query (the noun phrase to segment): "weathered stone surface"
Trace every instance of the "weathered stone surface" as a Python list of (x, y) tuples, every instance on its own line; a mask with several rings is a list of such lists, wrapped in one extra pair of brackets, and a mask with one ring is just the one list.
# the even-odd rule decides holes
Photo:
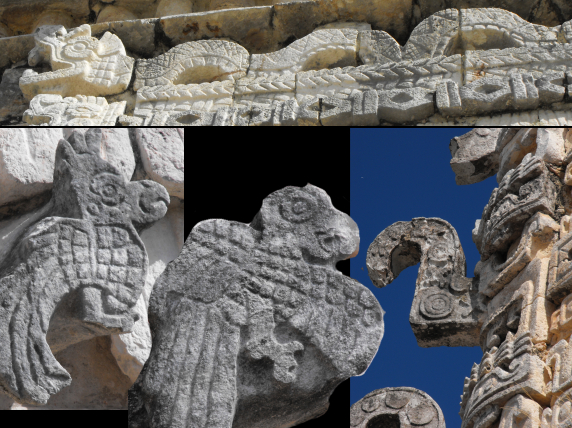
[(437, 346), (474, 346), (478, 344), (478, 334), (482, 321), (481, 315), (484, 309), (477, 300), (476, 290), (471, 280), (465, 277), (466, 269), (465, 257), (455, 229), (446, 221), (436, 218), (416, 218), (409, 222), (397, 222), (383, 230), (370, 245), (367, 255), (367, 266), (370, 278), (375, 285), (381, 288), (392, 282), (403, 269), (421, 262), (410, 317), (410, 323), (420, 346), (424, 347)]
[(223, 40), (202, 40), (184, 43), (173, 48), (164, 54), (149, 60), (138, 60), (135, 71), (136, 77), (133, 87), (135, 91), (145, 86), (156, 86), (211, 82), (215, 80), (228, 80), (233, 81), (245, 76), (249, 65), (249, 56), (248, 51), (238, 44)]
[(529, 425), (532, 428), (540, 428), (540, 423), (542, 415), (543, 409), (538, 403), (520, 394), (508, 401), (503, 410), (499, 428), (515, 428), (521, 424)]
[(25, 70), (21, 68), (19, 69), (8, 69), (4, 71), (0, 85), (0, 100), (2, 100), (2, 104), (0, 106), (0, 122), (13, 117), (21, 116), (27, 108), (27, 103), (19, 87), (19, 80)]
[(108, 104), (105, 98), (101, 97), (78, 95), (74, 97), (69, 97), (63, 98), (59, 95), (43, 94), (35, 96), (30, 103), (29, 109), (24, 112), (24, 121), (30, 125), (44, 125), (53, 126), (57, 125), (76, 126), (102, 125), (113, 126), (116, 124), (118, 116), (125, 112), (126, 102), (124, 101)]
[(150, 129), (139, 129), (135, 130), (135, 136), (145, 170), (153, 180), (164, 185), (170, 195), (184, 200), (184, 141), (183, 130), (174, 128), (164, 129), (152, 128)]
[(141, 238), (147, 251), (149, 259), (149, 268), (144, 288), (133, 310), (139, 315), (139, 320), (135, 322), (131, 333), (116, 335), (111, 335), (111, 352), (116, 359), (118, 365), (124, 374), (130, 378), (133, 384), (136, 380), (145, 362), (148, 358), (151, 348), (151, 335), (149, 327), (147, 309), (150, 295), (155, 281), (164, 270), (169, 262), (175, 259), (181, 251), (184, 239), (183, 223), (184, 219), (184, 212), (182, 204), (176, 198), (172, 198), (167, 214), (155, 224), (141, 233)]
[(110, 351), (110, 339), (106, 337), (96, 337), (70, 346), (62, 351), (55, 353), (55, 357), (62, 366), (72, 377), (71, 384), (50, 397), (47, 404), (40, 406), (19, 403), (6, 395), (0, 394), (0, 410), (127, 410), (127, 390), (132, 383), (128, 377), (121, 372)]
[(455, 174), (456, 184), (460, 185), (471, 184), (481, 181), (493, 175), (498, 171), (499, 163), (499, 154), (497, 150), (497, 142), (501, 136), (502, 129), (478, 128), (462, 136), (453, 138), (450, 143), (449, 147), (452, 157), (450, 164)]
[(129, 331), (134, 322), (132, 310), (143, 286), (148, 264), (145, 248), (137, 233), (163, 216), (170, 198), (162, 186), (151, 181), (125, 182), (119, 170), (101, 158), (101, 130), (93, 129), (84, 134), (75, 131), (67, 140), (60, 140), (56, 153), (51, 208), (47, 216), (27, 229), (0, 267), (0, 382), (4, 391), (20, 403), (45, 404), (51, 396), (70, 384), (70, 375), (53, 356), (70, 345), (100, 335)]
[(542, 212), (554, 217), (556, 201), (557, 187), (550, 179), (549, 172), (543, 160), (528, 153), (517, 168), (510, 170), (502, 179), (498, 188), (493, 192), (480, 221), (477, 232), (472, 235), (484, 261), (495, 252), (507, 250), (512, 243), (520, 236), (527, 220), (536, 212)]
[(367, 65), (372, 64), (380, 64), (380, 65), (393, 62), (400, 62), (402, 58), (401, 46), (399, 44), (391, 35), (384, 31), (359, 31), (359, 57), (363, 63)]
[(111, 33), (105, 33), (100, 40), (91, 37), (91, 27), (86, 24), (67, 32), (63, 26), (43, 26), (35, 34), (36, 47), (29, 52), (28, 63), (33, 66), (43, 62), (49, 63), (53, 71), (39, 74), (29, 68), (20, 79), (20, 87), (26, 98), (30, 100), (38, 94), (57, 94), (65, 97), (80, 94), (87, 96), (96, 96), (116, 94), (125, 90), (130, 82), (134, 60), (126, 55), (125, 49), (120, 39)]
[(515, 337), (510, 331), (506, 339), (499, 347), (495, 347), (489, 352), (485, 353), (479, 366), (474, 365), (470, 379), (466, 377), (461, 406), (462, 428), (470, 428), (489, 425), (501, 416), (501, 410), (511, 398), (519, 394), (524, 394), (530, 398), (544, 405), (548, 405), (544, 379), (544, 362), (534, 353), (534, 349), (529, 332)]
[(378, 114), (380, 119), (395, 123), (401, 123), (419, 121), (430, 116), (434, 113), (434, 105), (433, 101), (434, 95), (433, 91), (421, 88), (406, 88), (402, 89), (398, 89), (382, 91), (378, 92), (379, 99), (378, 104)]
[[(129, 133), (127, 129), (118, 129), (102, 128), (101, 131), (102, 136), (101, 141), (101, 150), (99, 154), (102, 159), (108, 162), (119, 170), (126, 182), (131, 181), (136, 166), (135, 159)], [(90, 128), (63, 128), (63, 134), (64, 138), (70, 137), (75, 129), (85, 134)]]
[(51, 189), (52, 185), (56, 148), (59, 140), (62, 136), (62, 129), (14, 129), (4, 129), (0, 133), (0, 189), (0, 206), (36, 196)]
[(193, 427), (267, 427), (292, 426), (322, 414), (328, 406), (328, 396), (341, 381), (364, 372), (375, 354), (383, 332), (382, 311), (372, 293), (360, 284), (336, 271), (335, 262), (357, 255), (359, 236), (356, 224), (346, 215), (334, 209), (327, 194), (320, 189), (308, 184), (305, 188), (288, 187), (272, 194), (264, 200), (262, 208), (250, 225), (223, 220), (207, 220), (195, 226), (179, 257), (170, 263), (155, 285), (150, 299), (149, 318), (154, 341), (150, 357), (129, 394), (129, 426), (171, 426), (188, 420)]
[(552, 406), (544, 409), (542, 416), (542, 428), (565, 428), (566, 426), (572, 418), (572, 408), (571, 404), (572, 398), (572, 390), (568, 390), (557, 398)]
[(353, 29), (325, 29), (315, 31), (308, 35), (295, 41), (285, 48), (268, 54), (255, 54), (251, 56), (250, 65), (248, 75), (253, 77), (264, 76), (272, 76), (300, 72), (298, 71), (315, 70), (356, 65), (356, 56), (358, 31)]
[(366, 428), (371, 427), (398, 428), (412, 428), (416, 426), (421, 426), (429, 428), (446, 428), (445, 420), (441, 410), (437, 403), (426, 393), (417, 389), (408, 387), (401, 387), (397, 388), (384, 388), (373, 391), (355, 403), (350, 409), (350, 427)]

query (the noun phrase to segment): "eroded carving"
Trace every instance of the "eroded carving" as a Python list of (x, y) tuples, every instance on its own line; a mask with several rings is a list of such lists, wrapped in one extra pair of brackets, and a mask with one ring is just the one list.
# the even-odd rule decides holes
[(131, 79), (134, 59), (127, 56), (122, 41), (115, 35), (107, 31), (100, 40), (91, 36), (91, 27), (85, 24), (72, 30), (68, 33), (63, 26), (43, 26), (34, 34), (36, 47), (30, 51), (28, 58), (29, 65), (34, 66), (43, 62), (49, 63), (53, 71), (39, 74), (30, 69), (25, 71), (20, 80), (20, 88), (28, 100), (39, 94), (57, 94), (63, 97), (74, 96), (80, 94), (86, 96), (99, 96), (116, 94), (125, 91)]
[(43, 94), (35, 96), (30, 103), (30, 107), (24, 114), (23, 120), (30, 125), (41, 125), (54, 126), (58, 125), (77, 126), (89, 126), (96, 125), (115, 126), (119, 116), (124, 113), (127, 102), (123, 101), (109, 104), (105, 98), (99, 97), (78, 95), (74, 97), (69, 97), (63, 98), (59, 95)]
[(0, 267), (0, 386), (9, 396), (21, 403), (45, 404), (49, 397), (71, 383), (71, 377), (52, 355), (70, 344), (96, 336), (128, 331), (134, 322), (132, 310), (144, 284), (148, 261), (144, 246), (137, 232), (165, 215), (170, 196), (161, 185), (150, 181), (126, 182), (118, 169), (100, 158), (102, 131), (95, 127), (84, 135), (76, 130), (67, 140), (60, 140), (56, 152), (53, 192), (48, 215), (27, 230)]
[(354, 404), (350, 409), (350, 427), (365, 428), (373, 426), (386, 427), (402, 427), (410, 428), (418, 426), (426, 428), (445, 428), (445, 421), (441, 410), (437, 403), (427, 394), (417, 389), (408, 387), (386, 388), (373, 391)]
[(145, 86), (159, 86), (209, 82), (226, 80), (233, 81), (246, 75), (246, 71), (249, 66), (249, 52), (239, 44), (223, 40), (199, 40), (185, 43), (176, 46), (164, 54), (148, 60), (138, 60), (135, 72), (136, 78), (133, 86), (134, 90), (138, 90)]
[[(356, 255), (359, 241), (357, 226), (348, 216), (334, 209), (327, 194), (316, 186), (308, 185), (303, 188), (288, 187), (272, 194), (264, 200), (262, 209), (250, 225), (224, 220), (207, 220), (195, 226), (179, 257), (169, 265), (155, 285), (150, 299), (149, 318), (154, 339), (151, 355), (135, 385), (130, 389), (129, 426), (214, 426), (221, 427), (280, 426), (301, 422), (322, 413), (332, 390), (342, 380), (365, 371), (376, 352), (382, 335), (382, 311), (372, 293), (360, 284), (335, 270), (335, 262)], [(311, 385), (298, 383), (299, 378), (313, 379)], [(297, 397), (297, 404), (293, 404), (291, 397)]]
[(474, 346), (478, 344), (477, 339), (482, 320), (480, 316), (483, 310), (481, 303), (477, 300), (476, 287), (472, 285), (472, 280), (465, 277), (466, 269), (465, 257), (455, 229), (446, 221), (436, 218), (417, 218), (409, 222), (397, 222), (383, 230), (369, 247), (367, 257), (367, 266), (370, 278), (376, 287), (383, 287), (392, 282), (405, 267), (421, 263), (417, 281), (415, 295), (410, 315), (410, 321), (419, 345), (424, 347), (445, 345), (450, 346)]

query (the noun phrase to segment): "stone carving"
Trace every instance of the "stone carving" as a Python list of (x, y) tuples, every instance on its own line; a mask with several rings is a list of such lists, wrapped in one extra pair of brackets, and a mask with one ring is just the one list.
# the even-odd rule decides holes
[(465, 277), (466, 269), (465, 257), (455, 229), (446, 221), (435, 218), (416, 218), (409, 222), (397, 222), (383, 230), (370, 245), (367, 255), (367, 266), (370, 278), (375, 285), (381, 288), (392, 282), (404, 268), (421, 262), (414, 299), (410, 315), (410, 322), (419, 345), (423, 347), (438, 346), (474, 346), (478, 344), (477, 339), (482, 321), (480, 317), (483, 309), (476, 296), (476, 290), (471, 280)]
[(565, 428), (570, 425), (570, 420), (572, 420), (572, 390), (569, 390), (557, 398), (552, 406), (544, 409), (542, 416), (542, 423), (541, 428)]
[(144, 119), (157, 113), (176, 113), (188, 110), (195, 110), (207, 112), (213, 112), (222, 107), (230, 107), (233, 102), (234, 87), (232, 81), (216, 81), (198, 84), (178, 85), (171, 85), (148, 87), (144, 87), (137, 91), (134, 113), (134, 117), (136, 117)]
[(549, 176), (549, 172), (544, 163), (541, 159), (528, 153), (522, 160), (520, 165), (506, 174), (502, 179), (497, 190), (493, 192), (480, 221), (476, 227), (477, 231), (473, 234), (473, 238), (480, 251), (482, 259), (486, 260), (492, 253), (507, 250), (510, 245), (522, 232), (526, 221), (536, 212), (543, 212), (554, 217), (557, 188)]
[(249, 55), (247, 50), (238, 44), (223, 40), (202, 40), (186, 43), (176, 46), (164, 54), (148, 60), (139, 60), (135, 69), (136, 78), (133, 87), (135, 91), (145, 86), (158, 86), (210, 82), (214, 80), (228, 80), (233, 81), (246, 75), (246, 71), (249, 66)]
[(475, 364), (465, 381), (461, 405), (462, 428), (562, 428), (570, 425), (572, 380), (572, 288), (570, 278), (571, 226), (569, 185), (572, 181), (570, 131), (565, 128), (478, 129), (451, 141), (452, 166), (458, 184), (474, 183), (496, 174), (498, 184), (473, 231), (473, 239), (481, 256), (473, 279), (465, 278), (464, 259), (458, 238), (452, 226), (440, 219), (417, 218), (409, 222), (397, 222), (383, 230), (368, 249), (367, 263), (370, 276), (375, 286), (386, 286), (406, 267), (421, 262), (410, 320), (420, 346), (480, 345), (484, 354), (480, 364)]
[(398, 428), (412, 428), (418, 426), (429, 428), (445, 428), (445, 421), (441, 410), (437, 403), (427, 394), (417, 389), (408, 387), (386, 388), (376, 390), (368, 394), (352, 406), (350, 410), (350, 427), (366, 428), (371, 427)]
[(141, 291), (147, 268), (147, 255), (137, 232), (165, 215), (169, 197), (162, 185), (149, 181), (125, 182), (119, 170), (99, 157), (102, 135), (100, 129), (92, 129), (84, 135), (76, 130), (67, 140), (60, 140), (56, 153), (53, 190), (49, 215), (28, 229), (0, 268), (0, 383), (4, 392), (19, 402), (33, 404), (45, 404), (49, 397), (71, 383), (70, 376), (51, 354), (71, 344), (96, 336), (129, 331), (134, 321), (131, 311)]
[(154, 341), (150, 357), (137, 381), (130, 391), (129, 426), (258, 427), (274, 427), (297, 424), (322, 414), (328, 405), (328, 397), (335, 386), (348, 377), (363, 373), (376, 353), (382, 334), (382, 311), (372, 293), (360, 284), (335, 270), (335, 262), (356, 255), (359, 242), (357, 226), (348, 216), (334, 209), (327, 194), (316, 186), (308, 185), (303, 188), (288, 187), (272, 194), (264, 200), (262, 208), (250, 225), (223, 220), (207, 220), (195, 226), (179, 257), (168, 266), (155, 285), (150, 299), (149, 318)]
[(490, 352), (485, 353), (479, 366), (474, 368), (470, 379), (466, 378), (461, 409), (461, 416), (463, 420), (462, 428), (489, 426), (500, 416), (501, 408), (506, 407), (510, 399), (518, 394), (525, 394), (529, 397), (546, 405), (548, 402), (545, 391), (544, 378), (544, 364), (540, 358), (533, 354), (533, 345), (528, 332), (516, 337), (510, 331), (504, 342), (498, 347), (493, 347)]
[(39, 74), (30, 69), (25, 72), (20, 79), (20, 87), (26, 98), (30, 100), (39, 94), (57, 94), (63, 97), (74, 96), (80, 94), (86, 96), (99, 96), (116, 94), (125, 91), (131, 79), (134, 58), (128, 57), (121, 41), (118, 37), (108, 32), (99, 40), (91, 36), (91, 29), (89, 25), (85, 24), (72, 30), (68, 33), (63, 26), (48, 26), (42, 27), (34, 34), (36, 47), (29, 52), (28, 63), (34, 66), (43, 62), (49, 63), (53, 71)]
[(511, 109), (530, 109), (537, 108), (541, 104), (552, 104), (563, 100), (565, 92), (563, 85), (564, 72), (554, 72), (543, 75), (536, 79), (529, 73), (520, 73), (511, 75), (508, 80), (494, 77), (483, 77), (461, 87), (452, 81), (445, 81), (439, 84), (437, 91), (437, 106), (442, 115), (451, 116), (480, 114)]
[(507, 402), (502, 413), (501, 422), (498, 428), (515, 428), (519, 426), (528, 426), (531, 428), (540, 428), (540, 423), (542, 415), (543, 409), (538, 403), (519, 394), (517, 395)]
[(327, 29), (323, 30), (317, 30), (302, 38), (295, 41), (283, 49), (269, 54), (252, 55), (248, 75), (253, 77), (278, 75), (316, 69), (322, 69), (334, 67), (352, 66), (356, 65), (357, 42), (358, 32), (352, 29)]
[(96, 125), (115, 126), (119, 116), (124, 113), (126, 106), (126, 102), (124, 101), (108, 104), (107, 100), (103, 97), (99, 97), (79, 95), (63, 98), (59, 95), (43, 94), (35, 96), (30, 103), (30, 108), (25, 111), (23, 119), (27, 124), (36, 126), (41, 125), (54, 126), (58, 125), (75, 126), (87, 126)]

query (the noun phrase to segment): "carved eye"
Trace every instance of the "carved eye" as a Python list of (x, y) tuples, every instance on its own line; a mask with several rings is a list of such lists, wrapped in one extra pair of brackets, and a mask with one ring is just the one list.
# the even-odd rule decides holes
[(82, 37), (75, 40), (64, 47), (63, 54), (69, 58), (80, 59), (85, 59), (90, 57), (93, 50), (97, 49), (97, 41), (90, 38), (92, 37)]
[(90, 190), (97, 195), (101, 196), (103, 203), (110, 206), (115, 206), (124, 200), (124, 184), (122, 178), (108, 173), (103, 173), (93, 178), (90, 186)]
[(281, 204), (280, 211), (282, 217), (291, 222), (296, 223), (300, 223), (308, 221), (314, 216), (316, 209), (316, 202), (310, 195), (300, 192), (296, 192), (286, 201)]

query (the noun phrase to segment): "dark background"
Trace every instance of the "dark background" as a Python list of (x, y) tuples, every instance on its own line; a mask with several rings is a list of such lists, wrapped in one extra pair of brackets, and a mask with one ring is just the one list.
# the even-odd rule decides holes
[(461, 427), (459, 413), (464, 380), (470, 373), (473, 363), (481, 361), (482, 353), (479, 347), (468, 348), (450, 347), (422, 348), (418, 346), (409, 322), (409, 317), (419, 265), (407, 268), (389, 285), (381, 289), (374, 287), (369, 278), (365, 261), (369, 245), (382, 230), (397, 221), (409, 221), (415, 217), (439, 217), (451, 223), (456, 229), (467, 260), (467, 276), (472, 278), (475, 265), (480, 257), (472, 240), (472, 230), (497, 183), (494, 176), (480, 183), (462, 186), (456, 185), (454, 174), (449, 164), (451, 159), (449, 144), (452, 137), (463, 135), (471, 129), (463, 128), (437, 128), (379, 129), (352, 129), (351, 134), (351, 215), (360, 228), (361, 243), (359, 256), (351, 260), (351, 276), (371, 289), (386, 312), (384, 317), (385, 331), (378, 353), (364, 376), (351, 378), (351, 405), (373, 390), (388, 387), (413, 387), (428, 393), (442, 409), (448, 428)]
[[(213, 218), (218, 218), (250, 223), (261, 207), (263, 199), (271, 193), (287, 186), (295, 186), (302, 187), (309, 183), (325, 190), (331, 198), (334, 206), (341, 211), (349, 213), (350, 205), (350, 183), (348, 131), (343, 129), (340, 133), (341, 143), (326, 143), (302, 142), (303, 138), (293, 137), (286, 143), (271, 142), (262, 144), (246, 145), (239, 144), (229, 149), (230, 144), (219, 145), (213, 142), (208, 148), (202, 147), (198, 153), (193, 152), (193, 143), (186, 145), (186, 180), (189, 185), (185, 210), (185, 235), (189, 234), (193, 226), (200, 221)], [(327, 414), (297, 426), (305, 428), (334, 426), (341, 423), (345, 425), (349, 419), (348, 399), (350, 391), (350, 380), (341, 383), (330, 398), (330, 407)], [(344, 261), (337, 264), (338, 269), (349, 276), (349, 261)]]

